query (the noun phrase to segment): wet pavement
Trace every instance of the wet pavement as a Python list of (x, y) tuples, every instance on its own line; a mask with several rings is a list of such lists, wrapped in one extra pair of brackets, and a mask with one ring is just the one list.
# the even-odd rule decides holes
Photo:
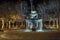
[(0, 40), (60, 40), (60, 32), (24, 32), (14, 31), (10, 31), (8, 32), (0, 32)]

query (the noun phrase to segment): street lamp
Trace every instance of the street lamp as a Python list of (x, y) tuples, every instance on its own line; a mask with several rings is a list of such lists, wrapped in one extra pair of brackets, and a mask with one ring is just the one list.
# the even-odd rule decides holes
[(32, 4), (33, 0), (30, 0), (31, 6), (31, 12), (33, 8), (32, 9)]

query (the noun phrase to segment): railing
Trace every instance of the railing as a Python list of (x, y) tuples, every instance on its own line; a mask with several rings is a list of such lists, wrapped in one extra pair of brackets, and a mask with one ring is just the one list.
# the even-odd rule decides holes
[(13, 29), (24, 29), (25, 28), (25, 24), (24, 26), (23, 22), (15, 21), (6, 21), (3, 19), (1, 20), (0, 21), (0, 25), (1, 23), (0, 28), (1, 30), (8, 29), (6, 30)]
[[(58, 21), (57, 19), (53, 19), (53, 20), (48, 20), (49, 22), (48, 25), (44, 24), (45, 26), (48, 29), (50, 28), (50, 29), (58, 29), (59, 28)], [(53, 22), (51, 23), (51, 22)], [(52, 25), (51, 25), (52, 24)]]

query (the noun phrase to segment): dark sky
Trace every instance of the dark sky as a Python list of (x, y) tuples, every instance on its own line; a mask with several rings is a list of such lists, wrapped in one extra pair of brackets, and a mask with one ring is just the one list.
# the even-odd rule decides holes
[[(26, 1), (30, 6), (30, 0), (0, 0), (0, 15), (2, 12), (2, 15), (6, 13), (6, 15), (9, 11), (10, 10), (12, 11), (10, 13), (14, 12), (15, 14), (16, 12), (14, 7), (17, 5), (17, 1), (19, 3), (23, 1)], [(58, 1), (58, 6), (60, 1), (60, 0), (38, 0), (33, 0), (33, 5), (36, 6), (38, 5), (36, 4), (41, 4), (43, 5), (39, 6), (43, 8), (40, 9), (42, 14), (44, 11), (45, 10), (49, 12), (50, 14), (52, 13), (48, 11), (54, 10), (54, 12), (56, 12), (55, 9), (58, 9), (57, 5), (55, 8), (55, 5), (57, 2)], [(45, 2), (46, 4), (47, 5), (42, 4)], [(49, 1), (53, 1), (51, 2), (49, 4)], [(9, 9), (6, 8), (9, 7)], [(55, 3), (53, 2), (55, 1)], [(19, 9), (19, 8), (18, 7), (18, 9)], [(39, 9), (39, 8), (38, 7), (38, 9)]]
[[(23, 0), (0, 0), (0, 4), (1, 4), (9, 2), (12, 3), (10, 2), (15, 3), (21, 1), (25, 1)], [(39, 3), (43, 3), (44, 1), (47, 2), (50, 0), (33, 0), (33, 2), (34, 4)], [(24, 0), (27, 1), (29, 4), (29, 0)]]
[[(4, 4), (9, 2), (15, 4), (20, 1), (20, 2), (23, 1), (27, 1), (28, 5), (30, 2), (30, 0), (0, 0), (0, 4)], [(49, 1), (60, 1), (58, 0), (33, 0), (33, 5), (40, 4), (44, 3), (45, 2), (48, 4)]]

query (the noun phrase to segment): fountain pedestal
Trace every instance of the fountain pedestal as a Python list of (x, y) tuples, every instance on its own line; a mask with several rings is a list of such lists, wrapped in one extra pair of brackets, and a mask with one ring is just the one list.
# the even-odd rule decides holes
[[(32, 30), (32, 28), (36, 30), (37, 31), (42, 31), (43, 27), (42, 23), (42, 19), (36, 19), (38, 20), (26, 20), (26, 30)], [(32, 22), (34, 21), (34, 23)]]

